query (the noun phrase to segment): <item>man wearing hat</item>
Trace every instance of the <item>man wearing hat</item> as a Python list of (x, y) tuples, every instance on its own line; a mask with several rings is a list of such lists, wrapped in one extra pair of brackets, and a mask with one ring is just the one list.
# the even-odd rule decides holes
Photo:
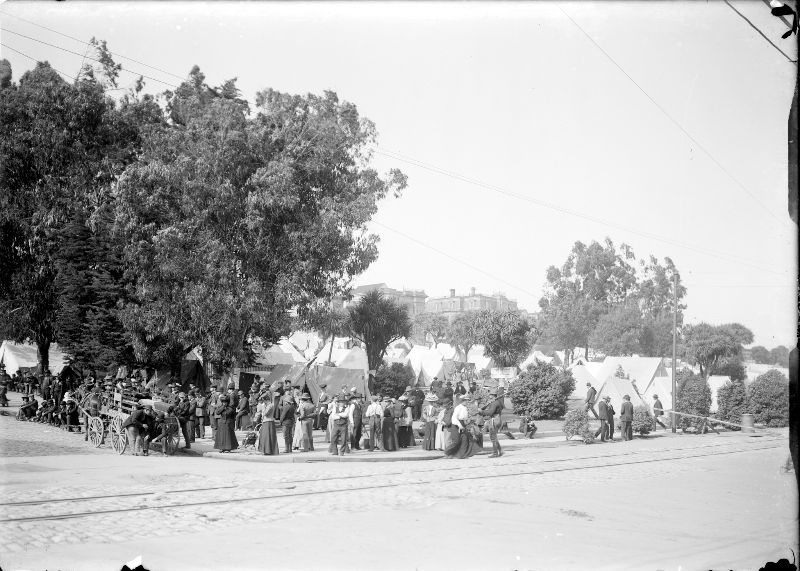
[(350, 441), (350, 445), (352, 449), (357, 450), (361, 449), (360, 445), (363, 426), (363, 417), (362, 419), (363, 410), (360, 401), (360, 396), (357, 391), (350, 397), (348, 409), (348, 429)]
[(598, 419), (600, 418), (594, 408), (596, 396), (597, 392), (591, 384), (592, 383), (586, 382), (587, 391), (587, 395), (585, 401), (585, 408), (586, 412), (591, 411), (595, 418)]
[(382, 449), (381, 428), (382, 423), (383, 409), (380, 403), (380, 396), (372, 394), (371, 401), (366, 410), (367, 426), (368, 426), (370, 451), (374, 451), (377, 449)]
[(238, 398), (238, 402), (236, 406), (236, 411), (235, 430), (241, 430), (246, 427), (250, 423), (246, 420), (242, 420), (249, 415), (249, 404), (248, 397), (242, 389), (237, 390)]
[(654, 401), (653, 406), (653, 412), (654, 420), (653, 427), (654, 433), (657, 429), (657, 426), (660, 425), (667, 431), (667, 428), (661, 421), (659, 417), (664, 416), (663, 404), (661, 402), (657, 394), (654, 394), (653, 397)]
[(500, 430), (502, 421), (501, 417), (504, 404), (504, 395), (498, 395), (498, 389), (495, 388), (490, 390), (490, 396), (494, 399), (479, 411), (481, 416), (487, 417), (487, 421), (491, 443), (493, 448), (493, 453), (488, 457), (493, 458), (499, 457), (503, 455), (502, 449), (497, 438), (498, 432)]
[(304, 452), (310, 451), (314, 451), (313, 432), (313, 427), (315, 407), (311, 401), (311, 396), (305, 392), (300, 398), (301, 402), (298, 409), (299, 414), (298, 417), (299, 424), (302, 435), (301, 445)]
[(611, 402), (610, 395), (603, 398), (607, 405), (607, 415), (608, 439), (613, 442), (614, 438), (615, 425), (614, 418), (616, 412)]
[(623, 397), (623, 401), (620, 413), (621, 428), (623, 440), (627, 441), (632, 440), (633, 436), (632, 429), (632, 423), (634, 411), (632, 403), (630, 401), (630, 396), (626, 394)]
[(334, 408), (330, 416), (329, 421), (331, 428), (331, 440), (329, 448), (329, 453), (333, 455), (345, 455), (347, 452), (347, 435), (348, 413), (348, 408), (346, 400), (344, 396), (338, 396), (335, 401)]
[(600, 420), (600, 427), (594, 435), (595, 439), (599, 435), (602, 442), (605, 442), (608, 437), (608, 401), (610, 397), (606, 395), (598, 404), (598, 412)]
[(285, 453), (291, 453), (293, 447), (292, 445), (294, 433), (295, 415), (297, 408), (290, 391), (284, 395), (283, 404), (281, 408), (279, 420), (282, 427), (285, 447)]
[(175, 405), (175, 413), (178, 419), (181, 430), (184, 438), (185, 444), (184, 448), (187, 449), (191, 448), (190, 444), (194, 435), (189, 433), (190, 421), (190, 417), (193, 412), (191, 409), (191, 405), (186, 394), (182, 392), (177, 395), (179, 400), (177, 405)]
[(127, 438), (128, 442), (131, 446), (133, 455), (137, 456), (141, 455), (143, 451), (142, 440), (142, 436), (147, 429), (147, 423), (152, 422), (145, 412), (143, 404), (137, 404), (135, 409), (126, 419), (123, 423), (122, 427), (127, 433)]

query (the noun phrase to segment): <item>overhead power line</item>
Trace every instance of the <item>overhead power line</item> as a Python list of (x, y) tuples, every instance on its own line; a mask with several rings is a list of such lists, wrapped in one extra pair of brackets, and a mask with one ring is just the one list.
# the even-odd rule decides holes
[[(43, 62), (4, 43), (0, 42), (0, 45), (16, 53), (37, 63), (43, 64)], [(75, 78), (59, 70), (52, 66), (50, 66), (53, 70), (70, 80), (75, 82)]]
[[(101, 61), (88, 55), (77, 52), (61, 46), (44, 41), (39, 39), (4, 28), (2, 32), (13, 34), (26, 39), (37, 42), (50, 47), (87, 59), (91, 60), (98, 63), (102, 63)], [(121, 71), (155, 81), (176, 89), (179, 87), (173, 84), (138, 72), (133, 70), (122, 68)]]
[(560, 11), (570, 20), (611, 63), (628, 78), (631, 83), (668, 119), (718, 167), (723, 172), (744, 192), (752, 198), (759, 206), (763, 210), (779, 224), (785, 225), (786, 221), (779, 218), (768, 208), (741, 182), (733, 175), (690, 133), (676, 120), (651, 96), (635, 81), (615, 59), (594, 40), (592, 36), (581, 27), (564, 9), (559, 6)]
[(738, 15), (752, 28), (763, 38), (772, 46), (783, 55), (790, 62), (796, 65), (797, 60), (792, 60), (789, 55), (784, 52), (773, 42), (756, 26), (745, 16), (731, 4), (728, 0), (724, 0), (725, 4), (727, 5)]
[(785, 274), (749, 261), (722, 253), (698, 247), (655, 234), (644, 231), (583, 213), (551, 203), (510, 191), (500, 187), (482, 182), (472, 178), (440, 168), (386, 149), (378, 148), (375, 152), (392, 159), (403, 162), (489, 190), (513, 198), (576, 217), (647, 238), (727, 261), (745, 265), (779, 275)]
[[(40, 24), (13, 14), (0, 10), (0, 14), (13, 17), (14, 18), (28, 23), (32, 25), (72, 40), (85, 45), (91, 45), (91, 43)], [(176, 78), (183, 81), (186, 77), (171, 72), (124, 55), (109, 50), (109, 53), (117, 57), (125, 59), (148, 68)]]

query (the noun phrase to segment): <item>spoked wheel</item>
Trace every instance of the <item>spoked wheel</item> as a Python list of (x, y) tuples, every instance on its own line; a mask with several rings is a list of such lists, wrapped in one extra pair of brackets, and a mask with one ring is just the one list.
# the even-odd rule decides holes
[(109, 428), (112, 448), (120, 455), (124, 454), (127, 446), (127, 436), (122, 426), (122, 421), (120, 417), (116, 417), (111, 420)]
[(104, 429), (103, 423), (101, 417), (91, 417), (88, 424), (89, 439), (94, 446), (96, 448), (100, 447), (103, 441)]
[(175, 419), (170, 419), (166, 427), (163, 439), (164, 453), (168, 455), (172, 455), (177, 451), (179, 444), (180, 427), (178, 421)]

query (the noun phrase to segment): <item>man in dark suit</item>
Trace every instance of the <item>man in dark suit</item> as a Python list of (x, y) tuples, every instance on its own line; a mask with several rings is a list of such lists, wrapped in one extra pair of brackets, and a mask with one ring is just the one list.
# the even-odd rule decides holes
[(587, 395), (585, 401), (585, 408), (586, 412), (591, 411), (595, 418), (598, 419), (600, 418), (594, 408), (595, 401), (597, 392), (591, 384), (592, 383), (587, 383)]
[(179, 401), (175, 408), (175, 415), (177, 416), (184, 439), (185, 443), (184, 449), (189, 449), (192, 439), (192, 435), (189, 434), (189, 426), (191, 422), (191, 417), (194, 411), (191, 410), (191, 404), (186, 394), (182, 392), (178, 394)]
[(598, 407), (598, 411), (600, 419), (600, 427), (594, 436), (596, 437), (599, 435), (602, 442), (605, 442), (608, 436), (608, 406), (605, 400), (600, 400)]
[(287, 394), (283, 400), (283, 404), (281, 408), (279, 421), (283, 428), (283, 432), (285, 448), (285, 453), (291, 453), (294, 430), (296, 406), (294, 399), (291, 395)]
[(607, 403), (607, 416), (608, 438), (610, 441), (614, 441), (614, 434), (615, 430), (614, 417), (616, 412), (613, 406), (610, 402), (610, 397), (606, 396), (603, 400)]
[(663, 405), (660, 400), (657, 394), (654, 394), (653, 397), (654, 401), (653, 408), (654, 422), (653, 426), (653, 430), (656, 431), (658, 425), (661, 425), (666, 431), (667, 427), (661, 422), (660, 417), (664, 415)]
[(634, 410), (629, 395), (624, 395), (620, 414), (620, 418), (622, 429), (623, 440), (632, 440), (632, 423)]
[(350, 397), (350, 405), (352, 409), (349, 416), (352, 418), (352, 425), (349, 432), (351, 450), (361, 450), (360, 443), (363, 425), (362, 414), (362, 408), (360, 400), (360, 395), (357, 393)]
[(240, 430), (243, 428), (242, 423), (243, 425), (242, 419), (248, 416), (249, 410), (249, 403), (247, 395), (245, 394), (243, 390), (239, 389), (238, 392), (238, 403), (236, 406), (236, 410), (235, 429)]

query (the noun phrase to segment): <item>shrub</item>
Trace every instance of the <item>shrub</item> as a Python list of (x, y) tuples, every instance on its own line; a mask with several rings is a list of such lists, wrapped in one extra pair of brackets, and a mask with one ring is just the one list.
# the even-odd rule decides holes
[(589, 419), (587, 412), (581, 408), (571, 410), (565, 415), (563, 428), (562, 429), (568, 440), (575, 436), (581, 436), (584, 442), (588, 444), (594, 442), (594, 432), (590, 426)]
[[(708, 417), (712, 399), (710, 387), (704, 378), (684, 369), (677, 374), (678, 393), (676, 401), (676, 411), (706, 417)], [(706, 421), (702, 419), (683, 416), (678, 416), (676, 426), (684, 430), (691, 428), (700, 432)]]
[(653, 417), (647, 406), (639, 405), (634, 408), (634, 412), (632, 424), (632, 431), (641, 435), (645, 435), (649, 434), (653, 426)]
[(757, 377), (750, 386), (748, 392), (748, 409), (754, 416), (754, 422), (773, 427), (779, 427), (788, 426), (789, 418), (789, 389), (787, 377), (777, 370), (773, 369)]
[(374, 380), (373, 393), (397, 398), (404, 393), (406, 386), (414, 386), (416, 383), (415, 375), (413, 369), (409, 366), (398, 363), (393, 363), (389, 366), (381, 365), (376, 372)]
[[(728, 422), (740, 423), (742, 415), (747, 412), (747, 391), (743, 380), (729, 380), (717, 390), (717, 395), (718, 409), (715, 417)], [(726, 425), (727, 428), (738, 430), (738, 428)]]
[(550, 364), (538, 361), (528, 367), (511, 385), (508, 395), (512, 403), (514, 413), (534, 420), (558, 418), (564, 415), (567, 409), (567, 401), (575, 386), (575, 382), (571, 372), (560, 369)]

